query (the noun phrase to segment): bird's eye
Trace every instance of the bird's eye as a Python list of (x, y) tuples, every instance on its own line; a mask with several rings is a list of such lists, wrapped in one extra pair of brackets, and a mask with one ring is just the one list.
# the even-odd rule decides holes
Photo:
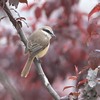
[(44, 31), (50, 34), (52, 34), (52, 32), (51, 32), (47, 29), (41, 29)]

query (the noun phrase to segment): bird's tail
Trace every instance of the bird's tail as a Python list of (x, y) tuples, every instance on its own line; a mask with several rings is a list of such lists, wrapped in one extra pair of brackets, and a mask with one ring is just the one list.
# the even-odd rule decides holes
[(21, 73), (21, 77), (27, 77), (27, 75), (28, 75), (31, 68), (32, 63), (34, 58), (33, 58), (29, 56), (27, 61)]

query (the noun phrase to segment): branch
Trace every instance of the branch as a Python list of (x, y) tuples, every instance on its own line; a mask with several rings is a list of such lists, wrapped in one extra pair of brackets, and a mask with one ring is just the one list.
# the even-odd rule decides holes
[(10, 20), (16, 29), (20, 37), (22, 42), (23, 42), (26, 47), (27, 44), (27, 39), (23, 33), (22, 28), (21, 30), (21, 25), (14, 19), (9, 9), (6, 4), (5, 4), (3, 8), (6, 13), (8, 16)]
[(49, 82), (44, 72), (43, 73), (43, 69), (42, 69), (40, 61), (36, 58), (35, 57), (34, 62), (36, 66), (36, 69), (38, 73), (38, 74), (40, 77), (42, 82), (47, 89), (50, 94), (52, 95), (55, 100), (60, 100), (60, 97), (59, 96), (52, 87)]
[[(42, 69), (41, 65), (38, 60), (39, 59), (35, 59), (34, 62), (36, 66), (37, 71), (40, 77), (42, 82), (47, 89), (48, 91), (52, 96), (55, 100), (67, 100), (69, 99), (65, 96), (66, 97), (60, 97), (54, 89), (53, 89), (48, 80)], [(22, 28), (21, 30), (21, 25), (14, 19), (11, 13), (6, 4), (2, 6), (2, 4), (0, 4), (0, 5), (4, 10), (8, 16), (10, 20), (16, 29), (20, 37), (22, 42), (23, 42), (26, 47), (27, 43), (27, 40), (24, 34), (23, 33)]]
[(40, 59), (35, 58), (34, 60), (35, 66), (36, 64), (36, 69), (41, 80), (43, 84), (47, 89), (48, 91), (52, 96), (55, 100), (68, 100), (68, 97), (64, 96), (65, 97), (60, 97), (57, 93), (52, 87), (47, 78), (41, 66), (41, 64), (39, 60)]

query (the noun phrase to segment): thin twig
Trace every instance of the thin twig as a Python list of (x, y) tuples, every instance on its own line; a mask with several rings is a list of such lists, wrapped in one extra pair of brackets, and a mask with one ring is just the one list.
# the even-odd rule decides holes
[(8, 16), (10, 20), (16, 29), (20, 37), (22, 42), (23, 42), (26, 47), (27, 44), (27, 39), (25, 35), (24, 36), (23, 32), (21, 28), (21, 25), (13, 18), (12, 14), (6, 4), (5, 4), (4, 8), (3, 8)]

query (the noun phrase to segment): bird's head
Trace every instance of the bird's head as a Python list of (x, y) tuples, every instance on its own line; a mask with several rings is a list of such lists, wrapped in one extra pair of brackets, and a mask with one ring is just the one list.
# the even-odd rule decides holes
[(55, 38), (55, 35), (51, 27), (47, 26), (45, 26), (41, 28), (41, 31), (45, 33), (46, 34), (50, 35), (52, 38), (54, 36)]

